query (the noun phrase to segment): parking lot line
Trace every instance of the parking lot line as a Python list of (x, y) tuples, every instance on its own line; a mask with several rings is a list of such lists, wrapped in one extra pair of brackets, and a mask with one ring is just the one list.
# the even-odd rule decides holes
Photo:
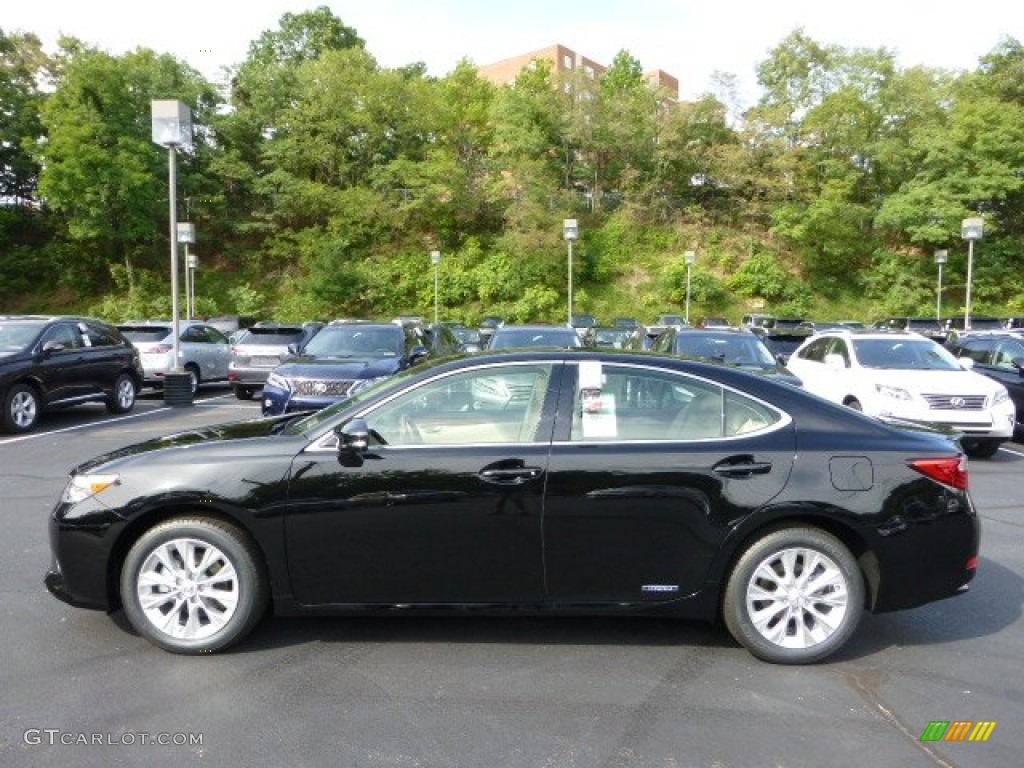
[[(172, 410), (172, 406), (159, 406), (152, 409), (136, 412), (122, 416), (108, 418), (100, 422), (92, 422), (56, 429), (34, 432), (28, 434), (15, 436), (7, 438), (0, 438), (0, 446), (12, 444), (24, 441), (58, 434), (71, 432), (93, 427), (146, 416)], [(209, 403), (209, 400), (220, 399), (219, 397), (195, 403), (196, 407), (219, 408), (248, 408), (244, 405)]]

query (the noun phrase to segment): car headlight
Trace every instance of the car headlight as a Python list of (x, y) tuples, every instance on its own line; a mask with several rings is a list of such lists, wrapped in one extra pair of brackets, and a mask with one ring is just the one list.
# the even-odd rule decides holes
[(906, 390), (902, 388), (888, 385), (876, 384), (876, 390), (880, 395), (898, 400), (909, 401), (912, 399), (911, 394)]
[(275, 387), (289, 392), (291, 388), (290, 382), (283, 376), (277, 373), (271, 372), (266, 381), (266, 386)]
[(84, 474), (71, 476), (62, 495), (62, 501), (66, 503), (77, 503), (103, 492), (113, 486), (120, 484), (120, 476), (115, 474)]
[(381, 382), (388, 380), (391, 376), (381, 376), (377, 377), (357, 380), (353, 382), (347, 393), (350, 396), (367, 389)]
[(1000, 388), (996, 393), (993, 398), (992, 405), (997, 406), (1009, 400), (1008, 391), (1004, 388)]

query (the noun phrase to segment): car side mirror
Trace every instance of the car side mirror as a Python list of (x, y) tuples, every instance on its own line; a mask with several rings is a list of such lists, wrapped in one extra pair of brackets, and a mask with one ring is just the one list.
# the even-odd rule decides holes
[(1024, 357), (1016, 357), (1011, 360), (1014, 367), (1018, 369), (1018, 373), (1022, 376), (1024, 376)]
[(54, 340), (52, 340), (45, 343), (41, 349), (45, 356), (65, 349), (64, 343)]
[(961, 368), (969, 371), (973, 369), (975, 362), (973, 358), (967, 357), (959, 357), (958, 361)]
[(409, 355), (411, 364), (416, 364), (424, 360), (429, 356), (429, 352), (427, 348), (422, 346), (419, 346), (412, 348)]
[(338, 441), (338, 461), (345, 467), (361, 467), (364, 461), (365, 455), (369, 448), (370, 436), (370, 430), (365, 420), (361, 418), (354, 418), (335, 430)]
[(287, 350), (290, 355), (297, 355), (300, 349), (300, 345), (295, 342), (290, 342), (287, 346)]

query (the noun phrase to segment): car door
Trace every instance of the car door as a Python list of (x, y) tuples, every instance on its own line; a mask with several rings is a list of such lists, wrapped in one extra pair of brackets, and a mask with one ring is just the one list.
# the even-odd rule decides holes
[(362, 413), (373, 439), (361, 466), (344, 466), (330, 435), (295, 459), (290, 486), (286, 532), (291, 582), (297, 599), (303, 604), (358, 603), (403, 604), (536, 602), (544, 598), (542, 558), (542, 504), (560, 365), (547, 363), (485, 365), (434, 377)]
[(94, 394), (112, 390), (114, 383), (118, 376), (126, 367), (126, 363), (130, 359), (125, 347), (120, 340), (100, 325), (82, 321), (78, 326), (84, 344), (83, 355), (86, 368), (83, 374), (83, 386), (89, 393)]
[(789, 416), (755, 399), (702, 379), (653, 366), (581, 363), (568, 366), (559, 404), (559, 417), (549, 463), (544, 519), (544, 544), (549, 598), (559, 604), (655, 602), (690, 595), (705, 583), (711, 562), (725, 536), (740, 520), (769, 502), (784, 488), (794, 461), (795, 433)]
[[(88, 385), (89, 379), (85, 357), (85, 348), (82, 336), (76, 324), (72, 322), (57, 322), (44, 332), (37, 343), (35, 349), (36, 366), (35, 377), (42, 387), (44, 401), (48, 403), (68, 402), (89, 395)], [(52, 347), (52, 343), (60, 344), (59, 348)], [(51, 344), (50, 351), (44, 348)]]

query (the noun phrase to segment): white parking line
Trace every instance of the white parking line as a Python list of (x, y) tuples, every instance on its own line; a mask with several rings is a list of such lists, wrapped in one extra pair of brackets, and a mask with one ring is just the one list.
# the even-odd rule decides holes
[(999, 450), (1005, 452), (1018, 456), (1024, 457), (1024, 452), (1016, 451), (1018, 450), (1013, 450), (1002, 445)]
[[(108, 418), (102, 421), (76, 425), (59, 429), (41, 431), (9, 438), (0, 438), (0, 446), (53, 435), (60, 434), (112, 423), (146, 416), (175, 409), (170, 406), (160, 406), (149, 410), (136, 412), (122, 416)], [(227, 397), (226, 395), (209, 398), (203, 401), (199, 401), (193, 404), (197, 407), (218, 408), (248, 408), (244, 405), (208, 403), (208, 401)]]

